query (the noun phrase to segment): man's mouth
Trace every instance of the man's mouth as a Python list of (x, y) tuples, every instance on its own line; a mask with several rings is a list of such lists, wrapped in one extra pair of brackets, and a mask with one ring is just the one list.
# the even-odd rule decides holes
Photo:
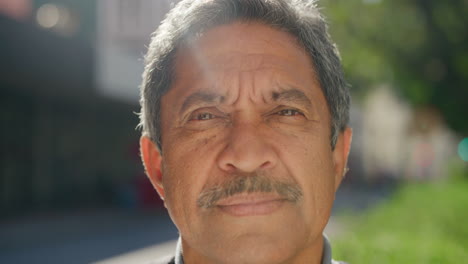
[(242, 193), (225, 198), (220, 200), (216, 203), (216, 207), (228, 214), (239, 217), (244, 216), (265, 215), (270, 214), (279, 209), (286, 201), (285, 199), (273, 193)]

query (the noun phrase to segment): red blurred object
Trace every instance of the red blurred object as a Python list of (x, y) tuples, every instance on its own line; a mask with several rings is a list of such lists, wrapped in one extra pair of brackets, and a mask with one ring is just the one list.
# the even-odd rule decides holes
[(30, 16), (32, 8), (32, 5), (31, 0), (0, 0), (0, 13), (4, 14), (16, 20), (23, 21), (27, 20)]

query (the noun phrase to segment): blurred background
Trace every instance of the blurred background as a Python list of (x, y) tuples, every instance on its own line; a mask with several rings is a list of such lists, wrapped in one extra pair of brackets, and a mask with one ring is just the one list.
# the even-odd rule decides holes
[[(136, 263), (172, 253), (177, 232), (145, 175), (139, 158), (138, 141), (140, 133), (136, 130), (139, 92), (144, 57), (150, 36), (170, 8), (173, 0), (0, 0), (0, 121), (2, 125), (0, 140), (0, 263)], [(435, 0), (321, 0), (319, 5), (328, 18), (332, 37), (338, 44), (353, 95), (351, 118), (354, 135), (348, 174), (337, 195), (333, 215), (327, 230), (332, 240), (335, 257), (354, 263), (455, 263), (468, 257), (468, 89), (468, 0), (439, 1)]]

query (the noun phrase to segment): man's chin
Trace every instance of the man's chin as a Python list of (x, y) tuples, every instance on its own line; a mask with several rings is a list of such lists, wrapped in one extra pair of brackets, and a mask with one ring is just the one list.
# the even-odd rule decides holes
[[(295, 206), (288, 202), (281, 202), (281, 205), (274, 205), (275, 209), (271, 213), (265, 214), (250, 214), (239, 216), (239, 212), (232, 213), (222, 209), (210, 209), (216, 211), (207, 218), (203, 219), (204, 226), (203, 231), (198, 238), (204, 241), (191, 241), (193, 245), (200, 250), (203, 255), (211, 255), (214, 263), (281, 263), (295, 255), (300, 251), (308, 246), (310, 242), (310, 224), (306, 224), (299, 216)], [(222, 262), (218, 260), (229, 260), (229, 262)]]
[(205, 261), (202, 263), (211, 263), (234, 264), (242, 263), (263, 264), (285, 263), (288, 259), (297, 254), (300, 243), (293, 243), (298, 241), (287, 239), (288, 243), (284, 243), (284, 236), (283, 238), (279, 235), (254, 234), (250, 234), (244, 234), (234, 238), (229, 241), (218, 240), (216, 245), (212, 245), (213, 247), (208, 252), (204, 252), (204, 256), (209, 256), (210, 261)]

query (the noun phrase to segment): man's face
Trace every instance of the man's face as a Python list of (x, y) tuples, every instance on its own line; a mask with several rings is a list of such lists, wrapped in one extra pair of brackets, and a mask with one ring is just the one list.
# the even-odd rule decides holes
[(179, 50), (176, 59), (174, 82), (169, 92), (162, 97), (161, 112), (162, 156), (157, 150), (154, 144), (146, 138), (142, 138), (142, 152), (148, 175), (165, 202), (167, 208), (182, 237), (185, 259), (198, 263), (299, 263), (301, 259), (321, 259), (322, 232), (328, 220), (335, 192), (341, 179), (349, 150), (351, 130), (341, 134), (334, 151), (330, 145), (330, 114), (310, 58), (291, 35), (258, 23), (234, 23), (212, 29)]

